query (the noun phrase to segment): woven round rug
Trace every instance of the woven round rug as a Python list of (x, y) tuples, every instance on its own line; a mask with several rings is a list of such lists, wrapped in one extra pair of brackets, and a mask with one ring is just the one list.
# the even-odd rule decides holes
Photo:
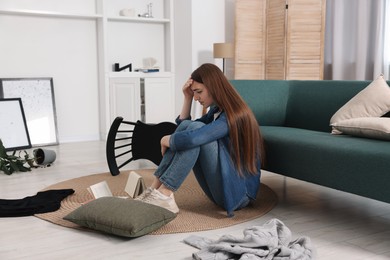
[[(277, 196), (269, 187), (264, 184), (261, 185), (256, 201), (243, 209), (236, 211), (234, 217), (227, 217), (226, 211), (213, 203), (206, 196), (197, 182), (193, 172), (186, 179), (180, 188), (175, 194), (175, 199), (180, 211), (176, 218), (161, 228), (151, 233), (155, 235), (201, 231), (222, 228), (245, 222), (259, 217), (270, 211), (277, 203)], [(62, 226), (72, 228), (85, 229), (62, 218), (68, 214), (93, 198), (87, 187), (102, 181), (106, 181), (114, 196), (129, 196), (124, 190), (130, 171), (127, 171), (113, 177), (110, 173), (100, 173), (68, 180), (49, 186), (44, 190), (59, 189), (74, 189), (75, 193), (62, 200), (60, 209), (56, 211), (42, 214), (34, 215), (39, 218)], [(154, 170), (149, 169), (135, 170), (142, 177), (148, 187), (152, 183)]]

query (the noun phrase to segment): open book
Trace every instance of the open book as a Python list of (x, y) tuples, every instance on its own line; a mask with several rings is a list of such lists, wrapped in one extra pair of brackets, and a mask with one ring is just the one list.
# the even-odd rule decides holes
[(89, 192), (93, 195), (95, 199), (103, 197), (113, 196), (111, 191), (106, 181), (101, 181), (103, 182), (100, 182), (90, 186), (88, 189)]
[(139, 174), (134, 171), (131, 171), (129, 175), (128, 180), (126, 185), (125, 190), (129, 195), (130, 197), (135, 198), (143, 192), (146, 188), (146, 186), (144, 180)]
[[(129, 175), (125, 189), (125, 190), (129, 195), (130, 197), (134, 198), (141, 194), (146, 188), (143, 178), (137, 173), (135, 171), (131, 171)], [(102, 197), (113, 196), (113, 195), (106, 181), (104, 181), (91, 185), (88, 189), (88, 191), (93, 195), (95, 199)]]

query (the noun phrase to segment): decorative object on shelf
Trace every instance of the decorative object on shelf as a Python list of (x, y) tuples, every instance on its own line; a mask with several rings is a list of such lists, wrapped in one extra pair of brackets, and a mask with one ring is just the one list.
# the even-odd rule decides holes
[(0, 98), (21, 98), (27, 124), (27, 127), (32, 146), (51, 145), (58, 144), (57, 133), (57, 123), (55, 103), (53, 82), (53, 78), (2, 78), (0, 81)]
[(225, 72), (225, 59), (228, 58), (234, 58), (234, 45), (231, 43), (214, 43), (213, 48), (213, 57), (216, 58), (222, 58), (223, 60), (223, 72)]
[(148, 73), (155, 72), (159, 72), (159, 68), (155, 68), (147, 69), (139, 68), (134, 71), (139, 72)]
[(114, 71), (117, 72), (122, 71), (126, 69), (129, 69), (129, 72), (133, 71), (132, 70), (132, 63), (126, 65), (122, 67), (120, 67), (119, 63), (115, 63), (114, 66)]
[(149, 58), (144, 58), (143, 61), (143, 68), (149, 69), (150, 68), (154, 68), (157, 63), (157, 60), (156, 59), (152, 57), (147, 57)]
[(141, 17), (148, 18), (153, 18), (152, 9), (152, 3), (149, 3), (147, 6), (147, 12), (145, 12), (144, 14), (140, 14), (137, 16)]
[(143, 66), (144, 67), (135, 69), (135, 71), (140, 72), (148, 73), (153, 72), (158, 72), (160, 71), (158, 66), (156, 66), (157, 62), (157, 60), (156, 59), (152, 57), (148, 57), (143, 59)]
[(135, 9), (133, 8), (128, 8), (126, 9), (127, 8), (120, 10), (119, 14), (121, 15), (119, 16), (135, 17)]

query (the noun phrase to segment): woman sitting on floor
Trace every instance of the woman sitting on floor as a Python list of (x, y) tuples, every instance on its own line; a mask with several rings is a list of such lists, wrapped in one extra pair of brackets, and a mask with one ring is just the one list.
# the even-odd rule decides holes
[[(192, 169), (204, 193), (215, 203), (226, 210), (229, 216), (233, 216), (233, 211), (240, 209), (248, 205), (250, 201), (255, 199), (260, 185), (261, 156), (263, 155), (263, 143), (258, 124), (252, 112), (218, 67), (212, 64), (204, 64), (194, 71), (183, 87), (184, 100), (182, 110), (175, 122), (179, 125), (173, 134), (164, 136), (161, 140), (161, 148), (163, 159), (154, 174), (155, 178), (151, 186), (136, 199), (166, 208), (175, 213), (179, 212), (173, 193), (178, 189)], [(205, 108), (209, 108), (209, 112), (193, 122), (190, 115), (193, 100), (197, 101)]]

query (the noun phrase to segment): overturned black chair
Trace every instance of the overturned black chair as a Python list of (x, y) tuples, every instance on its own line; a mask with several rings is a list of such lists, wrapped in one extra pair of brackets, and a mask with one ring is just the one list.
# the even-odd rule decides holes
[(117, 117), (112, 123), (107, 137), (106, 150), (106, 157), (110, 172), (114, 176), (120, 174), (120, 169), (132, 161), (140, 159), (146, 159), (151, 161), (157, 165), (160, 163), (162, 158), (161, 151), (160, 141), (162, 137), (173, 133), (177, 127), (176, 124), (169, 122), (164, 122), (156, 124), (148, 124), (140, 121), (134, 122), (124, 121), (123, 117)]

